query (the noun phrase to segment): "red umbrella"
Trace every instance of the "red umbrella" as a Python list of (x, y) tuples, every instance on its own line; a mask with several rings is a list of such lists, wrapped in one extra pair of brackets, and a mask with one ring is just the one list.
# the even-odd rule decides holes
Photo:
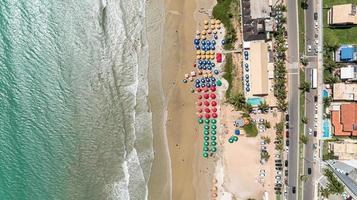
[(197, 99), (198, 97), (198, 99), (202, 99), (202, 95), (198, 95)]
[(197, 92), (201, 92), (203, 90), (201, 88), (197, 88)]
[(218, 114), (217, 116), (217, 113), (212, 113), (212, 117), (215, 118), (217, 118)]
[(210, 93), (210, 97), (213, 99), (217, 98), (216, 97), (216, 95), (212, 93), (211, 95)]
[(217, 112), (217, 108), (213, 107), (215, 108), (212, 108), (212, 112)]
[(216, 101), (212, 101), (211, 104), (212, 106), (216, 106), (217, 105)]
[(212, 92), (216, 91), (216, 87), (212, 86), (211, 85), (210, 89)]
[(194, 62), (193, 67), (196, 67), (196, 63), (195, 64)]
[(206, 88), (205, 86), (203, 89), (204, 92), (207, 92), (208, 90), (207, 86)]
[(202, 112), (202, 109), (200, 108), (196, 110), (200, 113)]
[(197, 104), (198, 106), (202, 106), (202, 102), (200, 101), (198, 101)]
[(210, 112), (210, 109), (209, 108), (205, 108), (205, 112), (208, 113)]
[(198, 118), (202, 118), (204, 116), (202, 114), (198, 114)]
[(209, 94), (206, 93), (202, 96), (206, 99), (210, 98), (209, 97)]
[(208, 114), (205, 114), (205, 118), (209, 119), (210, 118), (210, 114), (206, 113)]
[(209, 106), (211, 104), (207, 101), (205, 101), (204, 104), (205, 106)]

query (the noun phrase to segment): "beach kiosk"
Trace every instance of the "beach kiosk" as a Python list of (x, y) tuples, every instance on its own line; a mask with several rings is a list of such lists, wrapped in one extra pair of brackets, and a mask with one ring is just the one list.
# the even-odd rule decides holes
[(217, 63), (221, 63), (222, 61), (222, 53), (217, 53), (216, 56), (216, 61)]

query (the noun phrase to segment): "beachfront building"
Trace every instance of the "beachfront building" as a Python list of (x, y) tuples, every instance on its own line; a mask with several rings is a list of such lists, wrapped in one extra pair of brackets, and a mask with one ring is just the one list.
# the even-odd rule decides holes
[(267, 44), (263, 41), (253, 41), (255, 42), (251, 42), (250, 47), (250, 81), (251, 89), (250, 94), (253, 96), (263, 96), (268, 95), (268, 68), (267, 70), (268, 62), (268, 57)]
[(343, 83), (335, 83), (333, 86), (333, 100), (336, 101), (357, 101), (357, 84)]
[(335, 61), (338, 62), (342, 62), (346, 63), (353, 62), (357, 61), (357, 46), (355, 45), (342, 45), (336, 50), (335, 55)]
[(331, 114), (331, 118), (333, 129), (334, 135), (337, 136), (357, 136), (357, 103), (350, 103), (346, 104), (341, 104), (340, 106), (336, 105), (332, 106)]
[(352, 4), (344, 4), (340, 5), (335, 5), (330, 8), (327, 15), (328, 19), (327, 20), (329, 25), (332, 26), (339, 26), (344, 27), (353, 26), (357, 25), (356, 5)]
[(330, 151), (334, 153), (332, 154), (339, 160), (346, 160), (357, 159), (357, 142), (353, 140), (344, 140), (342, 141), (330, 142), (328, 143)]
[(341, 67), (340, 70), (340, 77), (342, 81), (357, 81), (357, 65), (349, 65), (346, 67)]

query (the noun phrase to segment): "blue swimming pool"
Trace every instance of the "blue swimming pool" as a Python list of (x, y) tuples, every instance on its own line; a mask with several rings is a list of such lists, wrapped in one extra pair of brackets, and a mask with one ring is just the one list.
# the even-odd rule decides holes
[(322, 93), (323, 98), (324, 97), (328, 97), (329, 96), (328, 91), (324, 89)]
[(258, 97), (254, 97), (256, 98), (249, 98), (247, 99), (247, 103), (253, 106), (257, 106), (263, 102), (264, 102), (264, 98)]
[(323, 124), (323, 138), (330, 138), (330, 121), (328, 119), (324, 119)]

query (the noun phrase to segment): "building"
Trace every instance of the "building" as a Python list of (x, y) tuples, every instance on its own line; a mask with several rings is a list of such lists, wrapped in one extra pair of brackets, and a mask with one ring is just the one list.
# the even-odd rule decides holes
[(342, 45), (336, 50), (335, 55), (335, 61), (338, 62), (345, 62), (345, 63), (349, 62), (353, 62), (357, 61), (357, 46), (355, 45)]
[(339, 83), (335, 83), (333, 86), (333, 100), (336, 101), (357, 101), (357, 84)]
[(341, 74), (340, 72), (340, 76), (341, 80), (346, 81), (357, 81), (357, 66), (355, 65), (348, 65), (350, 66), (340, 68)]
[(351, 103), (347, 104), (342, 104), (340, 107), (334, 106), (334, 108), (331, 112), (331, 119), (334, 131), (334, 135), (337, 136), (357, 136), (357, 103)]
[(268, 64), (268, 55), (267, 44), (263, 41), (254, 41), (250, 42), (250, 58), (254, 58), (250, 60), (250, 94), (253, 96), (263, 96), (268, 95), (268, 68), (267, 70)]
[(340, 5), (335, 5), (330, 8), (327, 15), (328, 19), (328, 24), (331, 26), (341, 26), (343, 27), (357, 25), (356, 5), (352, 4), (344, 4)]
[(332, 170), (339, 180), (343, 182), (343, 184), (348, 188), (346, 188), (355, 199), (357, 195), (357, 181), (355, 178), (357, 173), (357, 169), (353, 166), (351, 165), (347, 162), (342, 161), (330, 160), (331, 161), (327, 161), (327, 163), (331, 168)]
[(349, 142), (345, 141), (341, 142), (339, 141), (337, 142), (329, 142), (329, 148), (338, 159), (339, 160), (346, 160), (357, 159), (357, 142)]

